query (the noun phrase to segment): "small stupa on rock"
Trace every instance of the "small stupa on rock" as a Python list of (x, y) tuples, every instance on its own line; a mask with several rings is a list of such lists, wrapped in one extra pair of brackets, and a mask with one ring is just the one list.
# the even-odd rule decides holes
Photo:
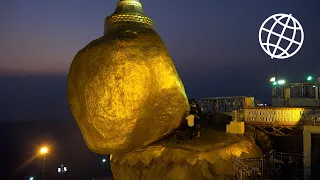
[(105, 23), (104, 34), (107, 34), (113, 31), (118, 31), (122, 29), (141, 28), (154, 29), (152, 19), (145, 15), (143, 11), (142, 4), (138, 1), (140, 0), (119, 0), (121, 1), (117, 3), (117, 7), (114, 13), (105, 19)]
[(129, 152), (135, 149), (144, 147), (164, 137), (180, 125), (189, 110), (189, 106), (184, 87), (166, 48), (160, 37), (153, 29), (153, 21), (143, 13), (142, 4), (137, 0), (120, 0), (114, 13), (105, 19), (104, 35), (90, 43), (77, 53), (71, 65), (68, 78), (68, 99), (71, 111), (83, 135), (85, 142), (91, 151), (101, 154), (108, 154)]

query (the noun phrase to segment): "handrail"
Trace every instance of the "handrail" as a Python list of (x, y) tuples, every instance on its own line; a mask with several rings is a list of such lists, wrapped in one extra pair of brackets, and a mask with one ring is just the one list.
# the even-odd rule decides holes
[[(293, 162), (298, 164), (297, 168), (299, 168), (299, 166), (303, 165), (303, 155), (299, 154), (286, 153), (278, 152), (272, 150), (261, 157), (257, 158), (232, 158), (234, 163), (234, 174), (235, 178), (245, 179), (251, 175), (255, 175), (251, 173), (260, 173), (260, 177), (265, 178), (267, 178), (271, 176), (274, 171), (275, 171), (277, 166), (274, 164), (279, 163), (279, 162), (275, 160), (280, 160), (280, 162), (284, 163), (286, 163), (281, 161), (290, 160), (290, 162)], [(250, 168), (249, 164), (251, 164)]]

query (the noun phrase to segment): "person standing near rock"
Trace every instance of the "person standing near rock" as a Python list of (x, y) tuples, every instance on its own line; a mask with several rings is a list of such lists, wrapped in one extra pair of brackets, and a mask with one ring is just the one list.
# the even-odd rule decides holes
[(195, 118), (195, 128), (197, 136), (198, 137), (200, 137), (200, 130), (201, 132), (200, 126), (201, 121), (200, 123), (200, 121), (201, 117), (200, 119), (201, 115), (201, 109), (199, 105), (200, 104), (196, 104), (195, 113), (194, 112)]
[(191, 139), (193, 139), (194, 129), (194, 121), (195, 117), (192, 113), (186, 117), (187, 122), (188, 126), (188, 131), (190, 140)]
[(211, 113), (212, 112), (208, 111), (206, 118), (208, 125), (212, 124), (211, 123)]
[(195, 99), (191, 99), (189, 100), (190, 108), (190, 114), (194, 115), (194, 122), (193, 133), (198, 137), (200, 137), (200, 127), (201, 121), (200, 123), (201, 117), (201, 108)]
[(198, 138), (199, 136), (200, 138), (200, 120), (201, 112), (201, 108), (194, 99), (192, 99), (189, 101), (190, 105), (190, 114), (193, 114), (194, 116), (194, 132)]

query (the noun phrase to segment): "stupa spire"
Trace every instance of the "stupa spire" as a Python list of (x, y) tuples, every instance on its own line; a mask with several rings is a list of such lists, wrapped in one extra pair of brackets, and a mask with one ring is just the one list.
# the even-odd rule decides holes
[(143, 11), (142, 4), (138, 1), (140, 0), (120, 0), (117, 4), (116, 11), (105, 19), (104, 34), (106, 34), (113, 31), (121, 29), (132, 28), (142, 28), (140, 27), (153, 29), (153, 23), (152, 19), (146, 16)]

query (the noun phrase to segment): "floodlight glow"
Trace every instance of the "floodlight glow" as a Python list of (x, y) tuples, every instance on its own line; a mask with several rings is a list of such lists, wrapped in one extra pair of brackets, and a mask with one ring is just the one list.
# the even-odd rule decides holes
[(277, 85), (278, 83), (277, 82), (273, 82), (273, 85)]
[(309, 81), (313, 80), (313, 77), (312, 76), (308, 76), (307, 79), (307, 81)]
[(40, 150), (40, 154), (42, 154), (43, 155), (48, 153), (48, 148), (46, 147), (42, 147)]
[(34, 177), (30, 177), (29, 180), (34, 180)]
[(279, 79), (278, 84), (281, 85), (285, 84), (285, 80), (280, 80)]
[(274, 77), (273, 76), (270, 80), (270, 82), (275, 82), (276, 78)]

